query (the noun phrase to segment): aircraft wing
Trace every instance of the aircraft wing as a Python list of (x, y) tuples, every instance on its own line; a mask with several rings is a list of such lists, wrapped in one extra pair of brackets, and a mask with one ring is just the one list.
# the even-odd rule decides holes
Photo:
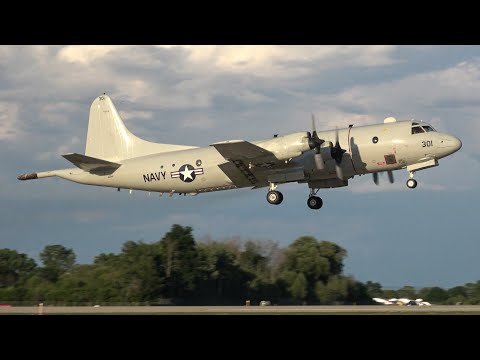
[(393, 303), (389, 301), (381, 298), (372, 298), (375, 302), (380, 303), (385, 305), (389, 305)]
[(104, 160), (83, 155), (75, 153), (70, 153), (62, 156), (76, 166), (85, 171), (92, 173), (96, 173), (103, 172), (112, 173), (122, 165), (120, 164)]
[(238, 160), (246, 163), (247, 164), (251, 163), (257, 166), (267, 166), (280, 162), (271, 152), (263, 148), (249, 142), (241, 140), (230, 140), (232, 141), (227, 141), (211, 144), (211, 146), (215, 147), (220, 154), (227, 160), (232, 161)]
[(283, 182), (303, 180), (304, 176), (303, 168), (296, 168), (292, 165), (286, 165), (285, 162), (278, 160), (273, 153), (252, 143), (241, 140), (232, 140), (228, 141), (211, 144), (228, 162), (219, 165), (220, 169), (229, 177), (236, 186), (241, 187), (252, 185), (255, 187), (260, 186), (266, 186), (264, 181), (277, 182)]

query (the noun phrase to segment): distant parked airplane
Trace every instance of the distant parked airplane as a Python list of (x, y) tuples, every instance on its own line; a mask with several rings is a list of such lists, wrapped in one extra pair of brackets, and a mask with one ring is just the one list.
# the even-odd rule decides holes
[(373, 298), (374, 301), (385, 305), (395, 305), (393, 304), (400, 305), (405, 305), (410, 306), (414, 305), (423, 306), (431, 306), (431, 303), (427, 302), (422, 299), (417, 299), (413, 300), (406, 298), (401, 298), (399, 299), (395, 298), (391, 298), (387, 300), (386, 299), (378, 298)]

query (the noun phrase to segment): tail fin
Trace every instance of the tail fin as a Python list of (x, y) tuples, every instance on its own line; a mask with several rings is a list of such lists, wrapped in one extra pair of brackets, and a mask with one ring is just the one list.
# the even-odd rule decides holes
[(103, 95), (96, 98), (91, 105), (89, 119), (86, 144), (85, 155), (100, 159), (116, 161), (158, 153), (186, 149), (195, 148), (191, 146), (174, 145), (155, 143), (146, 141), (139, 138), (130, 132), (125, 126), (122, 120), (109, 96)]

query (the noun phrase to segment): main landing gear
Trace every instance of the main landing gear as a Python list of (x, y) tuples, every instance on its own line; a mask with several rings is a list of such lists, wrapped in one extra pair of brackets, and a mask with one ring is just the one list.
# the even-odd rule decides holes
[(271, 204), (275, 205), (279, 205), (283, 200), (283, 195), (281, 192), (277, 191), (276, 192), (277, 184), (271, 183), (270, 185), (270, 189), (267, 194), (267, 201)]
[(307, 204), (310, 209), (319, 209), (321, 208), (323, 204), (323, 200), (320, 197), (314, 196), (318, 193), (319, 189), (317, 189), (311, 188), (309, 197), (307, 201)]
[[(283, 200), (283, 194), (276, 190), (278, 185), (274, 183), (270, 183), (270, 188), (267, 194), (267, 200), (269, 204), (275, 205), (279, 205)], [(320, 189), (311, 188), (309, 197), (307, 201), (307, 204), (310, 209), (319, 209), (323, 206), (323, 201), (319, 196), (315, 196)]]
[(412, 172), (411, 170), (409, 173), (410, 178), (406, 181), (407, 187), (412, 189), (417, 187), (417, 182), (414, 178), (413, 180), (414, 174), (413, 170)]

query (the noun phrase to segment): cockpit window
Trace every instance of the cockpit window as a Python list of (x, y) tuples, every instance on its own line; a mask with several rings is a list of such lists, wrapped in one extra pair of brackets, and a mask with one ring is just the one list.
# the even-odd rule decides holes
[(424, 133), (424, 131), (421, 126), (413, 126), (412, 129), (411, 133), (413, 134)]
[(434, 128), (430, 126), (424, 125), (423, 128), (425, 131), (426, 132), (435, 132)]

